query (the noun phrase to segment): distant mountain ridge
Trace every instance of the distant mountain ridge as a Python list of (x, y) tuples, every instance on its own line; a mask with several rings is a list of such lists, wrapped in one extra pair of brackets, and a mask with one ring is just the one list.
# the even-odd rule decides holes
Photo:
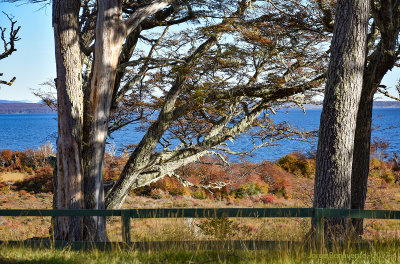
[[(400, 102), (398, 101), (374, 101), (373, 109), (374, 108), (376, 109), (381, 108), (400, 108)], [(316, 104), (305, 104), (304, 107), (309, 110), (312, 109), (322, 109), (322, 102), (320, 102)]]
[(374, 104), (374, 108), (400, 108), (400, 102), (398, 101), (375, 101)]
[[(46, 105), (39, 103), (29, 103), (16, 101), (0, 100), (0, 114), (39, 114), (56, 113)], [(374, 108), (400, 108), (400, 101), (374, 101)], [(318, 104), (305, 104), (305, 109), (322, 109), (322, 103)]]
[(0, 100), (0, 114), (42, 114), (55, 113), (55, 111), (54, 111), (46, 105), (39, 103), (28, 103), (16, 101)]

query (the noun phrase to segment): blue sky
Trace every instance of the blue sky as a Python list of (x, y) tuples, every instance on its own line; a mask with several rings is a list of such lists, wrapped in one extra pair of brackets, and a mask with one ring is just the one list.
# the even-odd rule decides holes
[[(39, 99), (32, 94), (32, 89), (37, 89), (41, 87), (40, 84), (50, 79), (54, 79), (56, 75), (54, 49), (54, 44), (53, 31), (51, 23), (51, 6), (44, 7), (39, 4), (17, 4), (5, 3), (0, 0), (0, 10), (14, 16), (21, 28), (19, 35), (21, 40), (16, 43), (17, 51), (7, 58), (0, 61), (0, 72), (4, 74), (3, 79), (9, 80), (16, 75), (17, 79), (11, 87), (3, 85), (0, 88), (0, 100), (16, 100), (39, 101)], [(390, 88), (389, 90), (392, 94), (397, 95), (394, 88), (400, 76), (400, 69), (389, 72), (382, 82)], [(9, 28), (9, 22), (6, 16), (0, 12), (0, 26)], [(384, 100), (389, 100), (378, 96)]]
[[(23, 4), (13, 4), (0, 2), (0, 10), (14, 16), (14, 19), (18, 21), (17, 25), (21, 26), (19, 33), (21, 40), (15, 43), (17, 51), (7, 58), (0, 61), (0, 72), (4, 74), (3, 79), (9, 80), (14, 76), (18, 77), (12, 86), (1, 85), (0, 89), (0, 99), (5, 100), (18, 100), (39, 101), (39, 99), (33, 95), (31, 89), (37, 89), (41, 87), (39, 84), (44, 82), (49, 79), (54, 79), (56, 75), (54, 49), (54, 44), (53, 31), (51, 23), (51, 6), (41, 8), (41, 5)], [(6, 16), (0, 11), (0, 25), (9, 29), (10, 24)]]

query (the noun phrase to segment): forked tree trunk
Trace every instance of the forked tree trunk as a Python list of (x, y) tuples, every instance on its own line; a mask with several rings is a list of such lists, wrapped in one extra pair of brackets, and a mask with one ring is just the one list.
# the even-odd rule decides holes
[[(168, 6), (172, 0), (165, 0), (151, 1), (148, 5), (138, 8), (126, 21), (122, 20), (122, 9), (120, 0), (98, 0), (94, 58), (92, 74), (89, 88), (85, 94), (84, 127), (83, 161), (85, 174), (85, 183), (84, 187), (85, 199), (85, 206), (89, 209), (104, 209), (103, 164), (106, 140), (108, 131), (109, 117), (118, 61), (122, 46), (128, 34), (137, 28), (143, 20)], [(85, 220), (85, 236), (89, 239), (102, 240), (106, 239), (105, 230), (105, 217), (87, 217)]]
[[(85, 97), (84, 147), (83, 151), (85, 174), (84, 186), (85, 200), (85, 208), (90, 209), (104, 209), (103, 164), (105, 146), (108, 130), (108, 122), (118, 59), (126, 33), (126, 26), (122, 19), (122, 12), (121, 1), (115, 0), (98, 0), (98, 9), (96, 29), (96, 36), (93, 71), (89, 90)], [(85, 238), (89, 240), (104, 241), (106, 237), (105, 217), (85, 217)]]
[[(72, 0), (53, 0), (53, 22), (55, 42), (55, 50), (57, 70), (57, 78), (56, 82), (58, 101), (58, 128), (57, 151), (57, 188), (54, 192), (56, 196), (56, 209), (80, 209), (84, 207), (83, 198), (83, 178), (81, 150), (82, 142), (83, 98), (82, 92), (81, 63), (79, 43), (79, 25), (78, 20), (80, 5), (80, 1)], [(56, 217), (54, 225), (55, 238), (61, 240), (69, 240), (73, 241), (82, 239), (82, 227), (83, 221), (81, 217)]]
[[(366, 46), (366, 40), (369, 15), (369, 1), (359, 0), (338, 0), (337, 6), (329, 67), (328, 68), (323, 109), (321, 116), (317, 156), (314, 198), (314, 208), (342, 208), (349, 209), (351, 204), (351, 179), (354, 139), (357, 112), (362, 88)], [(343, 219), (326, 219), (325, 228), (327, 238), (343, 239), (347, 233), (348, 221)]]
[[(78, 18), (81, 1), (73, 0), (53, 0), (53, 20), (56, 48), (57, 76), (58, 106), (58, 129), (57, 154), (56, 205), (56, 209), (104, 209), (103, 163), (108, 126), (109, 114), (119, 55), (124, 41), (128, 33), (133, 31), (143, 20), (167, 6), (172, 0), (151, 1), (148, 5), (139, 8), (126, 21), (122, 20), (121, 0), (98, 0), (94, 59), (89, 88), (82, 95), (82, 71), (81, 56), (79, 41), (79, 22)], [(70, 240), (81, 240), (107, 241), (105, 217), (87, 217), (83, 219), (76, 217), (60, 217), (55, 220), (55, 239)]]

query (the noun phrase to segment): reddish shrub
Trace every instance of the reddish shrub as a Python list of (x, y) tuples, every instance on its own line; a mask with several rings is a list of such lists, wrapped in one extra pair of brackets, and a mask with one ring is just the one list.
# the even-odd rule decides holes
[(184, 186), (183, 185), (180, 181), (178, 181), (175, 177), (165, 176), (165, 177), (150, 185), (151, 189), (157, 188), (167, 192), (171, 195), (175, 196), (190, 195), (190, 190)]
[(2, 150), (0, 153), (0, 161), (2, 164), (2, 166), (6, 167), (11, 165), (12, 161), (12, 152), (9, 148), (8, 150)]
[(23, 190), (28, 192), (39, 193), (48, 192), (52, 192), (53, 188), (53, 169), (51, 166), (47, 165), (46, 166), (37, 170), (35, 175), (21, 181), (15, 183), (15, 188), (20, 191)]
[(259, 172), (263, 179), (268, 183), (270, 188), (269, 191), (273, 193), (275, 193), (289, 189), (292, 185), (291, 180), (293, 176), (285, 170), (281, 168), (276, 165), (266, 161), (267, 162), (263, 162), (261, 166), (259, 166)]
[(275, 201), (275, 196), (271, 194), (268, 194), (264, 195), (259, 198), (261, 202), (263, 202), (265, 204), (271, 203)]
[(104, 168), (103, 172), (104, 178), (105, 181), (114, 180), (118, 179), (123, 169), (128, 158), (128, 157), (122, 155), (120, 156), (112, 156), (106, 153), (104, 159)]

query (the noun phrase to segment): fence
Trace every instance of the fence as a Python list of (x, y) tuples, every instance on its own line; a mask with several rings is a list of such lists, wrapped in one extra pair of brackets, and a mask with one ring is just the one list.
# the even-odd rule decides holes
[(120, 216), (122, 224), (122, 238), (124, 243), (131, 244), (130, 227), (130, 219), (157, 218), (215, 218), (228, 217), (233, 218), (237, 217), (246, 218), (272, 218), (277, 217), (300, 218), (314, 218), (316, 222), (316, 236), (315, 234), (316, 243), (320, 245), (324, 243), (324, 218), (356, 218), (379, 219), (400, 219), (400, 211), (384, 210), (365, 210), (343, 209), (311, 208), (168, 208), (166, 209), (162, 208), (160, 209), (131, 209), (109, 210), (41, 210), (33, 209), (29, 210), (21, 209), (12, 209), (0, 210), (0, 216), (94, 216)]

